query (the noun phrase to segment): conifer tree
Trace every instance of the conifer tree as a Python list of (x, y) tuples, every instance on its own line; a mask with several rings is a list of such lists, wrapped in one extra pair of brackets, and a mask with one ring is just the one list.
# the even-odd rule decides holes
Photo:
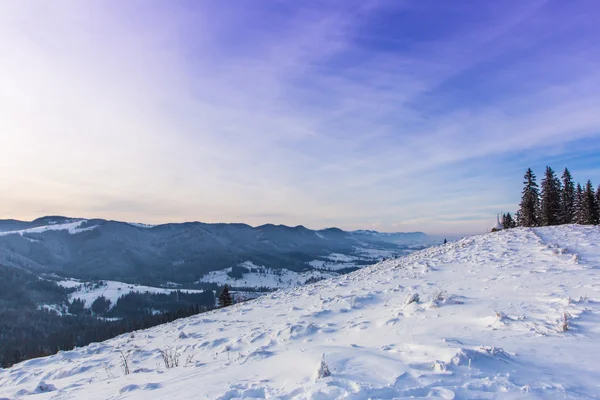
[(225, 285), (222, 290), (218, 297), (218, 302), (220, 307), (225, 307), (229, 306), (233, 304), (233, 300), (229, 291), (229, 289), (228, 285)]
[(539, 221), (542, 226), (556, 225), (560, 223), (561, 199), (561, 184), (551, 167), (547, 166), (546, 169), (544, 178), (541, 183), (540, 221)]
[(580, 184), (578, 183), (575, 191), (573, 213), (574, 217), (573, 222), (577, 224), (585, 224), (584, 201), (584, 193), (582, 188)]
[(508, 229), (516, 227), (516, 224), (510, 212), (505, 213), (507, 214), (503, 214), (502, 219), (502, 221), (501, 221), (504, 228), (504, 229)]
[(531, 168), (528, 168), (524, 176), (524, 186), (522, 198), (519, 211), (520, 215), (520, 222), (521, 226), (528, 227), (538, 226), (539, 222), (539, 193), (538, 186), (536, 182), (536, 178)]
[(508, 223), (507, 218), (507, 214), (502, 214), (501, 223), (504, 229), (508, 229), (510, 227), (506, 224)]
[(521, 215), (520, 211), (518, 210), (515, 214), (515, 227), (518, 226), (522, 226)]
[(598, 224), (598, 207), (596, 201), (596, 193), (593, 188), (592, 184), (590, 180), (588, 180), (583, 195), (583, 204), (582, 208), (584, 217), (584, 222), (582, 223), (589, 225)]
[(509, 213), (511, 212), (507, 212), (506, 216), (506, 220), (507, 224), (505, 227), (505, 229), (515, 228), (516, 227), (516, 223), (511, 214)]
[(596, 192), (596, 200), (597, 212), (599, 220), (600, 220), (600, 185), (599, 185)]
[(546, 172), (542, 181), (542, 189), (540, 205), (540, 225), (544, 226), (553, 225), (558, 225), (560, 222), (560, 199), (561, 191), (560, 182), (556, 176), (553, 169), (549, 167), (546, 167)]
[(561, 205), (560, 224), (566, 224), (573, 223), (575, 219), (575, 212), (574, 208), (575, 196), (575, 186), (571, 175), (569, 170), (566, 167), (562, 175)]

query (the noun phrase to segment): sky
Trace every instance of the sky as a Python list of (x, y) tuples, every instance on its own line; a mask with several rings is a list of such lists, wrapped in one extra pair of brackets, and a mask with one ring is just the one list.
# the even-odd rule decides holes
[(540, 178), (547, 164), (559, 172), (568, 166), (577, 181), (600, 182), (600, 25), (596, 22), (600, 6), (595, 0), (506, 1), (337, 0), (325, 1), (241, 0), (223, 1), (133, 0), (51, 1), (7, 0), (0, 3), (0, 218), (33, 219), (47, 214), (153, 223), (186, 221), (264, 223), (388, 231), (421, 231), (437, 234), (479, 233), (490, 229), (498, 212), (517, 210), (525, 169), (531, 167)]

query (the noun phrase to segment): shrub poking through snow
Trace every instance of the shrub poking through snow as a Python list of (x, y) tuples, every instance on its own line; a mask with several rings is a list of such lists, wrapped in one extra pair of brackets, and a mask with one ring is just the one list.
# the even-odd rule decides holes
[(413, 293), (409, 295), (405, 301), (405, 305), (408, 305), (414, 302), (417, 303), (418, 303), (420, 299), (418, 293)]
[(124, 375), (129, 375), (130, 373), (129, 363), (131, 356), (131, 350), (124, 351), (120, 348), (118, 351), (120, 355), (120, 361), (122, 369), (124, 373)]
[(567, 332), (570, 328), (569, 323), (569, 319), (570, 315), (569, 313), (565, 311), (562, 316), (562, 317), (559, 321), (558, 328), (557, 326), (557, 331), (560, 333)]
[(186, 360), (184, 366), (186, 367), (194, 362), (195, 353), (190, 353), (186, 358)]
[(320, 379), (331, 376), (331, 373), (326, 363), (324, 358), (324, 354), (323, 353), (321, 361), (320, 366), (317, 372), (317, 379)]
[(179, 366), (179, 362), (180, 354), (177, 350), (171, 347), (166, 347), (163, 349), (159, 349), (159, 352), (163, 360), (164, 364), (166, 368), (171, 368)]
[(54, 385), (45, 383), (44, 381), (41, 381), (37, 386), (35, 390), (35, 393), (42, 393), (56, 391), (56, 387)]

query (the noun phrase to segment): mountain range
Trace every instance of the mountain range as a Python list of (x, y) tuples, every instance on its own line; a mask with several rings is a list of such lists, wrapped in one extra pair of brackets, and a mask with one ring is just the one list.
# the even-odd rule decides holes
[(88, 219), (57, 216), (46, 216), (32, 221), (0, 220), (0, 264), (11, 267), (23, 268), (31, 271), (87, 280), (109, 279), (121, 281), (157, 285), (172, 283), (182, 285), (207, 282), (205, 277), (212, 272), (223, 271), (233, 278), (240, 277), (249, 272), (276, 273), (287, 271), (301, 273), (320, 271), (325, 277), (354, 270), (384, 258), (402, 255), (430, 244), (431, 239), (422, 232), (398, 233), (382, 233), (374, 231), (346, 231), (336, 228), (312, 230), (302, 226), (293, 227), (268, 224), (255, 227), (239, 223), (207, 223), (195, 222), (148, 225), (100, 219)]

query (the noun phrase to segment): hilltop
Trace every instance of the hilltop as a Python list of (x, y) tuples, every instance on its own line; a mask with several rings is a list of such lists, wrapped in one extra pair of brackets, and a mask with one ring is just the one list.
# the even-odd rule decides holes
[[(271, 293), (255, 300), (126, 335), (53, 356), (27, 361), (0, 372), (0, 397), (12, 398), (36, 394), (35, 399), (146, 399), (150, 398), (201, 399), (269, 398), (286, 399), (387, 399), (411, 397), (458, 398), (567, 398), (590, 399), (600, 397), (598, 368), (600, 329), (600, 232), (597, 226), (566, 226), (539, 228), (521, 228), (470, 237), (417, 252), (310, 285)], [(331, 372), (330, 377), (315, 379), (322, 358)], [(123, 355), (128, 359), (128, 376), (122, 364)], [(166, 368), (177, 360), (177, 366)]]

